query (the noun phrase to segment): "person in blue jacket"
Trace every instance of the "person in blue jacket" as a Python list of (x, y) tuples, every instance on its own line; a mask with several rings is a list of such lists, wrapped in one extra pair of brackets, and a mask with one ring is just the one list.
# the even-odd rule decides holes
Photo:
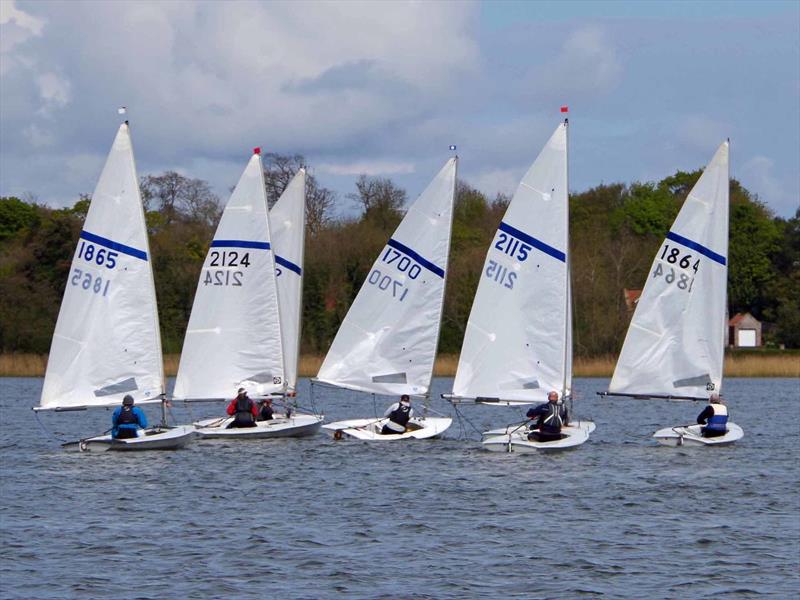
[(728, 411), (719, 394), (712, 394), (709, 399), (709, 403), (701, 413), (697, 416), (697, 423), (706, 426), (701, 429), (702, 437), (718, 437), (727, 434)]
[(134, 400), (131, 395), (127, 395), (123, 398), (122, 405), (115, 410), (112, 417), (112, 438), (117, 439), (124, 439), (137, 438), (139, 428), (145, 429), (148, 425), (146, 416), (140, 408), (134, 406)]
[(532, 420), (538, 418), (536, 427), (539, 431), (531, 431), (528, 436), (529, 440), (541, 442), (545, 442), (558, 440), (562, 438), (561, 431), (562, 427), (568, 425), (568, 412), (566, 407), (563, 403), (559, 404), (559, 397), (557, 391), (550, 391), (548, 394), (548, 402), (528, 410), (526, 416)]

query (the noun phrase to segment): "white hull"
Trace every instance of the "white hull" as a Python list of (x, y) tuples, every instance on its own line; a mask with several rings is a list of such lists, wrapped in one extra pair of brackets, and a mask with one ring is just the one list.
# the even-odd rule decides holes
[(524, 426), (512, 426), (505, 428), (488, 431), (483, 434), (484, 438), (482, 445), (484, 449), (493, 452), (503, 452), (529, 454), (544, 451), (554, 451), (570, 449), (578, 446), (586, 442), (596, 426), (593, 422), (585, 421), (577, 421), (561, 429), (563, 438), (559, 440), (544, 442), (533, 441), (528, 439), (529, 430)]
[(64, 444), (64, 449), (69, 451), (90, 452), (121, 451), (175, 450), (185, 447), (196, 435), (194, 426), (185, 425), (164, 429), (158, 427), (145, 430), (144, 434), (136, 438), (124, 439), (113, 439), (110, 434), (98, 436)]
[(323, 428), (332, 432), (342, 431), (340, 433), (362, 440), (369, 440), (390, 441), (406, 439), (426, 439), (440, 436), (452, 423), (452, 419), (440, 417), (413, 417), (409, 422), (406, 432), (401, 434), (388, 434), (384, 435), (380, 433), (384, 425), (388, 422), (388, 418), (374, 419), (352, 419), (324, 425)]
[(706, 446), (730, 444), (742, 438), (744, 434), (742, 428), (734, 423), (730, 422), (727, 425), (728, 430), (726, 434), (722, 436), (707, 438), (701, 435), (702, 425), (683, 426), (666, 428), (660, 430), (653, 434), (657, 442), (663, 445), (670, 446)]
[(206, 419), (195, 423), (199, 435), (204, 438), (245, 439), (258, 439), (288, 437), (305, 437), (314, 435), (318, 432), (324, 419), (323, 416), (300, 414), (295, 413), (288, 419), (281, 415), (275, 415), (274, 419), (266, 421), (258, 421), (255, 427), (239, 428), (227, 428), (233, 421), (232, 417)]

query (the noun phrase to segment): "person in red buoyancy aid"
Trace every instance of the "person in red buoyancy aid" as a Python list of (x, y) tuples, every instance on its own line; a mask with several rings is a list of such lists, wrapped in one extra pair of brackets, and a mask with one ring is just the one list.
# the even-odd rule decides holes
[(226, 409), (227, 414), (235, 418), (227, 428), (236, 428), (255, 427), (258, 414), (258, 410), (255, 402), (249, 398), (244, 388), (239, 388), (237, 397), (233, 399)]

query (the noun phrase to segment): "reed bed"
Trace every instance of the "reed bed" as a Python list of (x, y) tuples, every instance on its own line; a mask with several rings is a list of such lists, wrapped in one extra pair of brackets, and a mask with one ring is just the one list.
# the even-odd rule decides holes
[[(785, 377), (800, 378), (800, 353), (757, 353), (727, 354), (725, 361), (725, 377)], [(44, 375), (47, 362), (47, 354), (11, 353), (0, 355), (0, 377), (40, 377)], [(574, 363), (574, 376), (579, 377), (611, 377), (616, 361), (614, 356), (589, 357), (576, 357)], [(434, 368), (434, 376), (450, 377), (454, 376), (458, 362), (458, 355), (452, 354), (438, 355)], [(303, 377), (312, 377), (317, 374), (324, 358), (322, 355), (301, 355), (299, 362), (299, 375)], [(174, 376), (177, 371), (180, 355), (167, 353), (164, 357), (164, 367), (166, 376)]]
[(0, 376), (5, 377), (30, 377), (43, 376), (46, 368), (47, 359), (47, 355), (20, 353), (12, 353), (8, 354), (0, 354)]

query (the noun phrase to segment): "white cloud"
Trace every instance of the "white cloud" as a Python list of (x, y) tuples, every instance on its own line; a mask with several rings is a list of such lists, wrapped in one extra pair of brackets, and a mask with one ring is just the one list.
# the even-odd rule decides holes
[(759, 155), (751, 158), (744, 163), (741, 170), (741, 175), (742, 180), (747, 182), (746, 187), (759, 196), (764, 201), (768, 201), (774, 204), (782, 204), (785, 200), (785, 193), (783, 187), (775, 174), (775, 162), (768, 157)]
[(608, 93), (620, 82), (623, 72), (622, 64), (612, 41), (601, 27), (592, 25), (577, 29), (567, 36), (560, 51), (553, 60), (542, 65), (534, 67), (527, 78), (528, 85), (539, 92), (550, 90), (554, 93), (560, 94), (562, 98), (572, 94), (588, 92), (594, 94)]
[(406, 174), (416, 172), (413, 163), (400, 161), (378, 160), (363, 160), (354, 162), (337, 164), (331, 163), (326, 163), (320, 164), (318, 168), (320, 172), (329, 173), (335, 175), (359, 175), (364, 174), (372, 176), (381, 175)]
[(38, 86), (40, 95), (44, 105), (43, 112), (48, 113), (50, 108), (59, 108), (68, 104), (71, 98), (71, 87), (69, 81), (51, 72), (40, 74), (35, 80)]
[(20, 62), (25, 63), (24, 57), (18, 57), (13, 54), (14, 49), (32, 37), (41, 35), (44, 24), (43, 20), (34, 17), (17, 8), (14, 0), (0, 0), (0, 77)]

